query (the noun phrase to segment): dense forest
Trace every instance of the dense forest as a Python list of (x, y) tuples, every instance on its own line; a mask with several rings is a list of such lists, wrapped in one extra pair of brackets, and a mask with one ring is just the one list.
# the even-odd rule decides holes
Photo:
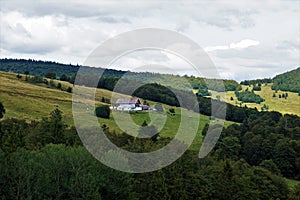
[[(189, 150), (179, 159), (168, 167), (154, 172), (139, 174), (130, 174), (116, 171), (105, 166), (93, 158), (82, 145), (74, 127), (70, 127), (63, 122), (63, 113), (56, 108), (49, 116), (37, 121), (28, 122), (16, 119), (5, 119), (0, 122), (0, 158), (0, 195), (2, 199), (227, 199), (296, 199), (300, 193), (300, 185), (290, 188), (283, 177), (300, 180), (300, 118), (292, 115), (282, 115), (276, 112), (259, 112), (247, 110), (243, 110), (245, 116), (241, 124), (234, 124), (222, 130), (222, 135), (213, 151), (206, 158), (198, 159), (198, 152)], [(156, 150), (166, 145), (172, 138), (146, 139), (135, 138), (126, 133), (117, 134), (103, 124), (102, 128), (109, 139), (123, 149), (138, 152), (147, 152)], [(206, 127), (202, 135), (206, 135)], [(135, 164), (128, 161), (128, 165)]]

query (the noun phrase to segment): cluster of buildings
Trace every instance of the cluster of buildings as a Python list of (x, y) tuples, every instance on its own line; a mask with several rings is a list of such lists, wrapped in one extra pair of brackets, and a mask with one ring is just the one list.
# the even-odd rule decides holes
[(116, 105), (109, 107), (112, 109), (120, 111), (135, 111), (150, 110), (150, 106), (141, 104), (140, 100), (137, 98), (120, 98), (119, 100), (118, 98), (115, 104)]

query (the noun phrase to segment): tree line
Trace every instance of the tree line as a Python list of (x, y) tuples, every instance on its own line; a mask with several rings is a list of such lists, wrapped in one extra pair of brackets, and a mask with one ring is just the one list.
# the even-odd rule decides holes
[[(142, 83), (148, 83), (150, 79), (151, 81), (159, 84), (163, 82), (167, 84), (166, 86), (171, 87), (182, 90), (191, 89), (190, 87), (197, 87), (204, 88), (217, 91), (223, 91), (225, 86), (226, 91), (237, 91), (241, 90), (240, 84), (233, 80), (223, 80), (224, 87), (217, 84), (215, 79), (207, 79), (198, 77), (190, 76), (182, 76), (167, 74), (163, 74), (148, 72), (141, 72), (141, 73), (117, 70), (110, 69), (98, 68), (86, 66), (67, 64), (63, 64), (49, 61), (45, 61), (29, 59), (28, 60), (22, 59), (9, 59), (5, 58), (0, 60), (0, 70), (7, 72), (13, 72), (18, 74), (22, 74), (26, 72), (30, 73), (32, 75), (50, 78), (53, 79), (59, 79), (63, 81), (68, 81), (74, 83), (75, 78), (78, 71), (81, 67), (85, 71), (85, 75), (91, 74), (89, 75), (102, 74), (102, 78), (115, 78), (119, 79), (126, 74), (126, 79)], [(185, 79), (191, 85), (184, 85), (182, 80)]]
[(272, 90), (279, 90), (286, 91), (295, 92), (300, 94), (300, 78), (299, 80), (300, 74), (300, 68), (298, 68), (282, 74), (277, 75), (273, 78), (258, 79), (254, 80), (249, 80), (241, 81), (240, 84), (243, 85), (248, 85), (248, 86), (252, 85), (256, 86), (254, 85), (273, 83), (272, 87)]
[[(183, 156), (169, 166), (154, 172), (138, 174), (130, 174), (116, 171), (105, 166), (92, 157), (82, 145), (74, 127), (70, 127), (63, 122), (63, 114), (59, 109), (55, 109), (49, 116), (44, 118), (40, 121), (27, 122), (19, 119), (5, 119), (0, 121), (0, 139), (1, 143), (0, 154), (0, 196), (4, 199), (155, 199), (295, 199), (300, 191), (300, 185), (290, 189), (283, 177), (291, 178), (299, 180), (300, 136), (300, 117), (293, 115), (282, 115), (276, 112), (255, 112), (243, 111), (247, 115), (241, 124), (234, 124), (223, 129), (221, 137), (213, 151), (206, 158), (198, 159), (198, 152), (189, 150), (185, 152)], [(169, 143), (172, 138), (157, 137), (153, 138), (136, 138), (128, 134), (111, 131), (109, 127), (103, 124), (102, 128), (107, 137), (116, 145), (126, 150), (136, 152), (148, 152), (157, 150)], [(152, 132), (151, 128), (146, 131), (147, 124), (142, 124), (141, 133)], [(128, 159), (128, 166), (136, 164)], [(89, 135), (93, 141), (93, 129)], [(203, 131), (203, 135), (206, 135), (207, 127)], [(127, 159), (124, 155), (120, 155), (122, 159)], [(177, 145), (183, 145), (179, 140)]]

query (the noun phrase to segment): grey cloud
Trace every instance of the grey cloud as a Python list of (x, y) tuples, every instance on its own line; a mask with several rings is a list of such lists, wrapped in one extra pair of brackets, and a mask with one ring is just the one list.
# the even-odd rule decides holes
[(282, 50), (298, 50), (299, 52), (300, 48), (300, 40), (296, 41), (290, 41), (286, 40), (281, 42), (276, 46), (277, 49)]
[(236, 26), (244, 28), (249, 28), (254, 26), (255, 24), (253, 18), (254, 15), (258, 12), (254, 10), (246, 10), (226, 9), (221, 9), (214, 12), (213, 11), (213, 15), (209, 15), (207, 16), (205, 15), (200, 17), (196, 17), (197, 20), (204, 23), (214, 26), (228, 30), (232, 30)]
[[(236, 78), (256, 76), (260, 73), (265, 73), (267, 77), (268, 69), (281, 72), (280, 69), (291, 67), (299, 64), (299, 56), (297, 52), (299, 48), (299, 40), (295, 40), (299, 35), (299, 18), (299, 8), (292, 2), (280, 1), (263, 3), (259, 1), (249, 1), (246, 6), (244, 1), (190, 1), (186, 3), (182, 1), (163, 2), (137, 1), (133, 3), (128, 1), (102, 1), (92, 0), (86, 1), (80, 0), (72, 1), (68, 0), (62, 1), (11, 0), (1, 1), (0, 10), (5, 15), (19, 10), (21, 17), (15, 17), (14, 21), (6, 19), (9, 25), (1, 22), (1, 48), (9, 52), (5, 55), (22, 57), (22, 54), (29, 54), (47, 60), (50, 52), (53, 59), (62, 60), (68, 64), (71, 58), (75, 63), (83, 60), (91, 50), (104, 40), (119, 33), (148, 26), (179, 31), (196, 41), (202, 46), (213, 46), (227, 44), (247, 38), (255, 39), (262, 43), (258, 46), (253, 46), (246, 49), (232, 49), (224, 51), (215, 51), (210, 53), (216, 60), (216, 65), (221, 67), (222, 73), (232, 73)], [(170, 62), (165, 56), (153, 55), (145, 55), (138, 58), (145, 61)], [(40, 25), (29, 25), (34, 18), (40, 20)], [(42, 30), (43, 24), (48, 25), (48, 29)], [(257, 72), (252, 69), (262, 69)], [(252, 70), (256, 74), (248, 73)]]
[(98, 20), (102, 22), (109, 23), (131, 23), (131, 22), (128, 18), (124, 17), (120, 17), (104, 16), (101, 16), (97, 17), (97, 21)]

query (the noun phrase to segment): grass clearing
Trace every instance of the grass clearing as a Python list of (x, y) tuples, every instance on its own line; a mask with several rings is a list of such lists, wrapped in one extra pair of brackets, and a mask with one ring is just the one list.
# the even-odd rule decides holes
[[(226, 102), (236, 106), (245, 106), (245, 105), (250, 108), (255, 108), (255, 107), (260, 111), (261, 111), (261, 107), (265, 104), (269, 107), (269, 111), (277, 111), (282, 113), (283, 114), (294, 114), (300, 116), (300, 96), (298, 96), (298, 93), (281, 91), (279, 90), (276, 94), (275, 91), (271, 89), (272, 84), (270, 84), (266, 85), (262, 84), (261, 89), (261, 91), (254, 91), (254, 93), (260, 95), (265, 101), (259, 104), (253, 103), (243, 103), (240, 101), (238, 101), (234, 91), (227, 91), (226, 94)], [(220, 94), (220, 93), (214, 91), (210, 91), (212, 94), (212, 98), (216, 99), (216, 96)], [(287, 92), (288, 96), (287, 99), (283, 98), (279, 98), (279, 94), (286, 94)], [(244, 86), (242, 86), (244, 91), (248, 88), (249, 91), (253, 90), (252, 89), (252, 87)], [(277, 97), (273, 97), (274, 92), (276, 96)], [(221, 92), (222, 96), (225, 94)], [(232, 96), (233, 100), (230, 100)]]

